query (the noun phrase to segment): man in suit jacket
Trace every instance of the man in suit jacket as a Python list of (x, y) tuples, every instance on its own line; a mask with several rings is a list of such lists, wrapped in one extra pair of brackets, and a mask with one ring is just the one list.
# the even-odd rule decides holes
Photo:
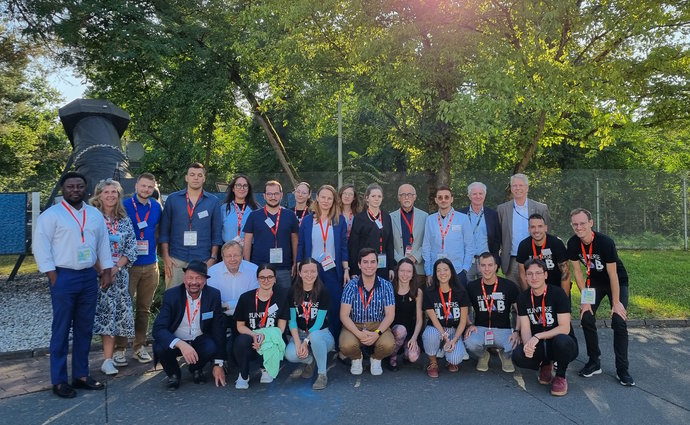
[(416, 273), (421, 282), (425, 282), (424, 261), (422, 255), (422, 246), (424, 237), (425, 225), (428, 215), (429, 214), (413, 206), (416, 199), (416, 190), (411, 184), (402, 184), (398, 190), (398, 198), (401, 208), (390, 213), (392, 224), (394, 252), (396, 262), (405, 257), (410, 258), (415, 265)]
[(522, 240), (530, 236), (528, 228), (529, 216), (533, 214), (540, 214), (544, 219), (548, 228), (551, 228), (550, 217), (547, 205), (527, 198), (529, 184), (527, 176), (523, 174), (515, 174), (510, 178), (511, 190), (514, 199), (497, 206), (497, 211), (502, 234), (501, 255), (501, 267), (505, 276), (515, 282), (519, 282), (519, 271), (516, 259), (518, 246)]
[(499, 252), (501, 244), (501, 230), (497, 212), (490, 208), (484, 206), (485, 199), (487, 190), (486, 185), (480, 182), (472, 182), (468, 187), (468, 196), (470, 200), (470, 206), (460, 209), (459, 212), (467, 215), (470, 221), (470, 230), (472, 233), (473, 243), (472, 254), (473, 256), (472, 265), (467, 275), (468, 281), (472, 281), (482, 277), (478, 268), (479, 256), (485, 252), (489, 252), (494, 255), (497, 262), (499, 261)]
[(203, 368), (207, 362), (214, 358), (213, 376), (217, 386), (225, 386), (225, 372), (223, 366), (225, 355), (225, 331), (224, 318), (219, 290), (206, 285), (208, 277), (206, 263), (200, 260), (192, 260), (184, 271), (183, 284), (169, 289), (164, 293), (161, 309), (153, 325), (154, 349), (154, 365), (159, 359), (168, 378), (168, 390), (174, 390), (179, 387), (181, 372), (176, 358), (182, 354), (196, 383), (205, 382)]

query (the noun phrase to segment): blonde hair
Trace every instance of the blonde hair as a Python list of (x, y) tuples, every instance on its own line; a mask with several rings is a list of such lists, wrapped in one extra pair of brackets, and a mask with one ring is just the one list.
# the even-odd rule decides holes
[(330, 185), (327, 184), (320, 186), (316, 193), (317, 194), (317, 198), (316, 202), (312, 203), (311, 208), (315, 215), (314, 219), (315, 223), (320, 218), (322, 213), (321, 208), (318, 201), (318, 196), (321, 191), (326, 190), (330, 192), (333, 196), (333, 203), (328, 213), (328, 217), (331, 222), (335, 225), (339, 224), (340, 208), (336, 198), (337, 193), (334, 187)]
[(104, 213), (103, 205), (100, 200), (100, 196), (106, 186), (113, 186), (116, 188), (118, 195), (118, 199), (115, 207), (114, 218), (121, 219), (128, 216), (123, 204), (123, 189), (119, 182), (109, 178), (109, 179), (102, 180), (96, 185), (93, 196), (90, 198), (89, 203), (103, 213)]

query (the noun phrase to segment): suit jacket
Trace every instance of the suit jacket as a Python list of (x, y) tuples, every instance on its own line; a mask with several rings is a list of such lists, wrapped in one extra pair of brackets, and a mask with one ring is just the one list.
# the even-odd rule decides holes
[[(489, 252), (493, 254), (499, 260), (499, 253), (501, 245), (501, 228), (499, 224), (499, 220), (498, 213), (494, 210), (485, 206), (484, 207), (484, 219), (487, 231), (487, 239)], [(462, 214), (467, 214), (470, 208), (469, 206), (459, 210)]]
[[(348, 242), (348, 249), (350, 261), (350, 276), (359, 274), (358, 261), (359, 250), (366, 247), (373, 248), (378, 254), (380, 249), (379, 227), (369, 219), (366, 207), (362, 212), (354, 216), (352, 225)], [(377, 275), (388, 281), (389, 276), (389, 271), (394, 269), (395, 265), (395, 257), (393, 247), (393, 239), (391, 219), (389, 214), (381, 210), (383, 229), (383, 252), (386, 256), (386, 267), (377, 269)]]
[[(501, 228), (502, 238), (500, 260), (501, 258), (501, 268), (506, 274), (510, 263), (510, 252), (512, 245), (512, 238), (513, 234), (512, 229), (513, 208), (514, 200), (500, 204), (497, 208), (498, 217)], [(547, 205), (528, 198), (528, 214), (531, 215), (537, 213), (543, 216), (549, 229), (551, 228), (550, 221), (550, 217)]]
[[(330, 229), (333, 233), (335, 249), (335, 257), (334, 259), (338, 278), (338, 282), (342, 282), (344, 273), (342, 262), (348, 260), (347, 231), (347, 222), (341, 214), (339, 219), (339, 223), (336, 225), (331, 224)], [(313, 247), (312, 238), (312, 233), (314, 225), (314, 214), (308, 214), (303, 219), (299, 229), (299, 234), (297, 254), (297, 262), (301, 262), (303, 258), (312, 256)]]
[[(186, 290), (184, 284), (165, 290), (160, 311), (155, 321), (152, 329), (154, 352), (162, 352), (169, 348), (170, 343), (176, 338), (174, 334), (185, 316), (186, 306)], [(200, 310), (201, 328), (203, 334), (212, 336), (216, 346), (216, 352), (214, 359), (225, 360), (226, 356), (225, 325), (225, 316), (222, 309), (220, 291), (206, 284), (202, 290)]]
[[(415, 268), (418, 275), (424, 275), (424, 262), (422, 254), (422, 247), (426, 220), (429, 214), (415, 207), (413, 211), (414, 216), (412, 233), (413, 239), (412, 250), (411, 254), (417, 261)], [(393, 238), (394, 255), (396, 262), (405, 257), (405, 250), (402, 239), (402, 226), (406, 225), (401, 217), (400, 208), (390, 213), (392, 226)]]

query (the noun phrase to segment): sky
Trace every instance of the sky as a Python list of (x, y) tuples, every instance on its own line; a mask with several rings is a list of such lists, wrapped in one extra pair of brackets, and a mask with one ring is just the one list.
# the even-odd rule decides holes
[(59, 68), (56, 66), (50, 67), (50, 72), (48, 76), (48, 80), (51, 86), (59, 90), (63, 98), (63, 104), (59, 105), (60, 107), (65, 105), (76, 99), (82, 98), (87, 87), (82, 78), (75, 76), (73, 70), (69, 68)]

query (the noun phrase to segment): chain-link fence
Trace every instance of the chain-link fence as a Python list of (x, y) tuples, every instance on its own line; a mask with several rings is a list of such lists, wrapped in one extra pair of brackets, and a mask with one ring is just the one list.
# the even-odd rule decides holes
[[(572, 209), (580, 207), (590, 210), (594, 216), (595, 228), (613, 237), (619, 247), (633, 249), (687, 249), (687, 184), (688, 173), (673, 173), (643, 170), (551, 170), (527, 174), (530, 180), (529, 197), (547, 204), (552, 218), (552, 227), (549, 231), (565, 240), (573, 233), (570, 227), (569, 214)], [(418, 196), (416, 206), (433, 212), (436, 208), (431, 200), (427, 175), (390, 173), (386, 174), (343, 172), (343, 182), (355, 184), (361, 200), (367, 184), (377, 182), (383, 187), (384, 197), (383, 210), (390, 211), (398, 208), (397, 189), (400, 184), (409, 183), (416, 187)], [(508, 199), (510, 174), (486, 171), (453, 172), (451, 184), (454, 195), (454, 208), (468, 206), (467, 185), (475, 181), (482, 181), (487, 187), (486, 206), (493, 208)], [(249, 174), (257, 198), (262, 201), (263, 184), (268, 180), (275, 179), (281, 182), (285, 193), (284, 202), (291, 207), (294, 202), (291, 192), (294, 188), (285, 174)], [(322, 184), (330, 184), (337, 187), (338, 177), (336, 172), (322, 173), (301, 173), (299, 178), (310, 183), (314, 191)]]

